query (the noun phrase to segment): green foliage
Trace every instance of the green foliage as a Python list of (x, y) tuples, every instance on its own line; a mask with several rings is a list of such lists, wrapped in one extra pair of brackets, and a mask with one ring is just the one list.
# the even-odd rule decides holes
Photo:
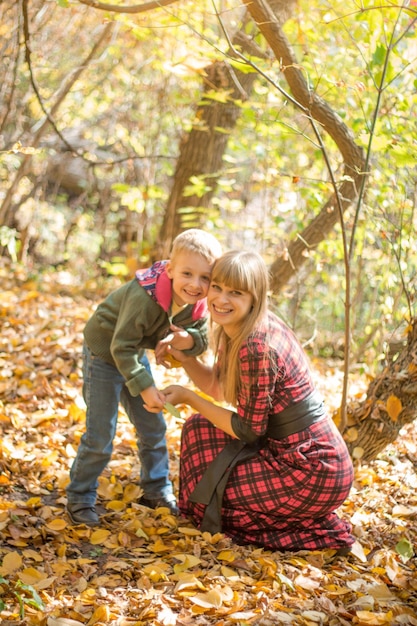
[(16, 229), (5, 226), (0, 226), (0, 246), (6, 248), (9, 254), (11, 259), (15, 262), (17, 261), (17, 254), (19, 247), (19, 234)]
[[(13, 194), (13, 209), (17, 224), (2, 225), (0, 243), (15, 260), (30, 253), (38, 264), (65, 262), (86, 271), (98, 268), (109, 274), (123, 275), (128, 248), (145, 261), (162, 222), (181, 140), (200, 123), (194, 114), (202, 98), (206, 66), (216, 60), (227, 61), (235, 74), (254, 72), (250, 63), (225, 55), (234, 29), (241, 25), (242, 8), (228, 1), (222, 4), (221, 26), (210, 2), (171, 5), (169, 9), (134, 15), (106, 13), (106, 22), (114, 25), (108, 39), (52, 116), (58, 128), (85, 159), (85, 186), (78, 197), (71, 193), (60, 178), (49, 176), (50, 162), (65, 150), (50, 124), (39, 148), (32, 146), (34, 135), (45, 119), (29, 80), (27, 65), (5, 55), (5, 67), (11, 77), (15, 70), (13, 116), (5, 116), (2, 128), (6, 150), (0, 161), (0, 198), (4, 197), (24, 158), (31, 159)], [(337, 113), (357, 144), (370, 149), (368, 185), (355, 230), (355, 251), (352, 262), (354, 341), (356, 354), (379, 360), (386, 335), (400, 328), (413, 313), (416, 260), (415, 166), (417, 154), (417, 105), (415, 69), (415, 28), (409, 28), (415, 13), (394, 5), (358, 4), (352, 0), (312, 3), (300, 0), (294, 16), (282, 27), (309, 87)], [(332, 192), (328, 171), (307, 118), (289, 104), (275, 85), (288, 89), (281, 63), (274, 58), (251, 20), (246, 21), (245, 32), (268, 54), (247, 56), (261, 71), (250, 94), (242, 94), (235, 103), (240, 113), (236, 128), (230, 134), (221, 172), (191, 175), (183, 196), (202, 198), (218, 180), (211, 206), (183, 206), (178, 213), (183, 226), (212, 225), (230, 247), (256, 247), (270, 263), (286, 251), (288, 245), (319, 213)], [(74, 3), (70, 11), (65, 0), (48, 5), (36, 0), (30, 5), (32, 73), (47, 110), (51, 112), (61, 87), (87, 56), (102, 29), (103, 13)], [(309, 250), (305, 268), (278, 300), (280, 313), (309, 338), (314, 334), (343, 333), (345, 268), (340, 227), (315, 250)], [(338, 184), (343, 180), (342, 158), (333, 140), (321, 128), (323, 142)], [(204, 91), (204, 104), (232, 104), (229, 89)], [(348, 236), (355, 221), (354, 207), (345, 217)], [(13, 40), (9, 34), (9, 50), (13, 50)]]
[[(18, 600), (19, 608), (19, 615), (20, 619), (24, 619), (25, 615), (25, 607), (30, 606), (40, 610), (44, 610), (44, 603), (35, 589), (30, 585), (24, 583), (20, 580), (17, 580), (12, 586), (8, 580), (0, 576), (0, 587), (4, 585), (6, 589), (6, 594), (8, 593)], [(7, 606), (6, 602), (0, 598), (0, 611), (4, 610)]]
[(405, 563), (416, 555), (413, 546), (407, 538), (402, 539), (396, 544), (395, 549), (398, 554), (403, 562)]

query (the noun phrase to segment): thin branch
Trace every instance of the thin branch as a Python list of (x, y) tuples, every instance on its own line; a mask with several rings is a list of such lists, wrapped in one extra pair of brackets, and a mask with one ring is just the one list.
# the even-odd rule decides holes
[(130, 6), (115, 5), (99, 2), (95, 0), (77, 0), (82, 4), (86, 5), (95, 9), (111, 12), (118, 13), (138, 14), (167, 6), (177, 3), (180, 0), (154, 0), (137, 5)]
[(75, 153), (79, 156), (81, 156), (76, 149), (71, 146), (58, 128), (54, 120), (51, 115), (47, 110), (45, 106), (41, 95), (34, 77), (31, 59), (31, 48), (30, 43), (31, 39), (29, 26), (28, 5), (28, 0), (22, 0), (23, 28), (25, 52), (25, 60), (28, 66), (30, 81), (38, 102), (47, 120), (51, 125), (56, 133), (69, 151)]

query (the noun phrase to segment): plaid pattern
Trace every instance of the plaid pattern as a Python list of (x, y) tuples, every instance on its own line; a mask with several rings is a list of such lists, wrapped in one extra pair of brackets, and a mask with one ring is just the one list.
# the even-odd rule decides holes
[[(350, 533), (350, 525), (338, 517), (335, 511), (348, 496), (353, 480), (353, 466), (344, 441), (330, 418), (326, 418), (297, 433), (280, 440), (268, 439), (256, 456), (238, 465), (232, 470), (224, 493), (222, 513), (222, 531), (240, 544), (256, 544), (272, 550), (335, 549), (351, 545), (354, 539)], [(244, 384), (238, 405), (238, 415), (260, 435), (265, 433), (270, 415), (278, 413), (287, 406), (308, 396), (314, 388), (305, 355), (291, 331), (275, 317), (269, 339), (277, 365), (273, 368), (266, 363), (262, 336), (252, 337), (241, 350), (242, 377)], [(190, 502), (189, 497), (210, 463), (232, 439), (197, 413), (184, 424), (181, 446), (180, 489), (179, 505), (181, 512), (199, 526), (204, 515), (205, 505)]]
[(249, 337), (240, 350), (239, 357), (241, 369), (241, 389), (238, 400), (237, 412), (240, 418), (260, 436), (266, 432), (269, 416), (278, 414), (290, 405), (302, 401), (314, 391), (314, 386), (307, 358), (301, 346), (292, 331), (278, 318), (270, 314), (268, 328)]
[[(350, 526), (333, 513), (347, 498), (353, 479), (352, 464), (343, 439), (330, 419), (325, 419), (300, 432), (281, 440), (269, 440), (257, 456), (235, 467), (229, 478), (224, 495), (222, 513), (222, 531), (238, 543), (259, 545), (272, 550), (289, 550), (338, 548), (353, 544), (353, 538), (349, 532)], [(232, 439), (197, 413), (186, 421), (182, 434), (179, 505), (181, 512), (199, 526), (204, 514), (205, 506), (189, 502), (188, 497), (203, 474), (208, 465)]]

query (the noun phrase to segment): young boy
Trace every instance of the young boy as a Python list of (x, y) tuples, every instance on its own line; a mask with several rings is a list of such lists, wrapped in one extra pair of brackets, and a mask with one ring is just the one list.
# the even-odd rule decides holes
[(165, 402), (164, 396), (155, 386), (145, 350), (158, 348), (164, 363), (165, 342), (157, 343), (169, 336), (169, 345), (192, 356), (198, 356), (207, 349), (207, 314), (206, 295), (208, 290), (212, 264), (222, 253), (220, 243), (211, 235), (199, 229), (190, 229), (177, 236), (173, 243), (170, 260), (157, 262), (146, 270), (138, 270), (135, 278), (111, 293), (98, 307), (87, 323), (84, 332), (83, 361), (83, 395), (86, 405), (86, 430), (81, 439), (78, 452), (70, 471), (70, 482), (67, 488), (67, 512), (72, 524), (99, 525), (99, 517), (95, 508), (99, 477), (111, 458), (113, 440), (116, 432), (119, 401), (136, 429), (143, 495), (138, 503), (153, 508), (166, 505), (174, 515), (179, 513), (169, 475), (169, 459), (165, 435), (167, 428), (161, 411)]

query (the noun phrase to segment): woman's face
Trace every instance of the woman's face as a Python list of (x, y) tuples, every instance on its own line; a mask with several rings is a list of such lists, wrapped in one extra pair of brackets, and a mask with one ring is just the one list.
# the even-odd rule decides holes
[(214, 322), (221, 326), (229, 337), (233, 337), (238, 331), (243, 320), (247, 317), (251, 310), (253, 303), (253, 296), (248, 292), (240, 291), (227, 286), (224, 283), (212, 281), (210, 285), (207, 300), (211, 316)]

